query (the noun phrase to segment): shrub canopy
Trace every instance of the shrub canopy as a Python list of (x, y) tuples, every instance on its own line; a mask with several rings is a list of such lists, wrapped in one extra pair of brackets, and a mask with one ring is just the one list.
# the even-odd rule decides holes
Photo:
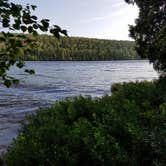
[[(166, 114), (166, 93), (158, 83), (143, 82), (141, 83), (132, 83), (121, 85), (114, 87), (114, 91), (112, 96), (106, 96), (101, 99), (95, 99), (80, 97), (59, 102), (47, 109), (42, 109), (38, 110), (36, 116), (29, 117), (28, 124), (24, 125), (18, 137), (12, 144), (5, 156), (6, 161), (8, 166), (33, 166), (31, 165), (40, 166), (42, 165), (51, 166), (55, 165), (60, 166), (64, 165), (73, 166), (85, 166), (89, 165), (102, 166), (153, 166), (157, 165), (164, 166), (166, 162), (165, 156), (166, 154), (166, 132), (165, 134), (166, 128), (165, 120)], [(163, 83), (160, 79), (160, 85)]]

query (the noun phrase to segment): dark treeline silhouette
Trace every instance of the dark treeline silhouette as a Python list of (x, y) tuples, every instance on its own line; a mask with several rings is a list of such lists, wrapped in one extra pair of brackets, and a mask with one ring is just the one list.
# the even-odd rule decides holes
[(30, 50), (28, 54), (30, 55), (21, 57), (21, 59), (26, 60), (58, 60), (64, 61), (68, 60), (81, 61), (105, 60), (126, 60), (139, 59), (134, 48), (135, 48), (135, 43), (130, 41), (119, 41), (113, 40), (93, 39), (89, 38), (73, 37), (63, 37), (59, 39), (57, 39), (51, 36), (45, 35), (39, 35), (37, 38), (37, 44), (34, 48)]

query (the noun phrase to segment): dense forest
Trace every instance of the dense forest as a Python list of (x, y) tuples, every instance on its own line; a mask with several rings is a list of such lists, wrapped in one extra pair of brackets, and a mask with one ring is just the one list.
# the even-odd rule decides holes
[(124, 60), (135, 59), (139, 59), (135, 51), (135, 43), (130, 41), (121, 41), (111, 40), (95, 39), (76, 37), (62, 37), (59, 39), (55, 39), (57, 38), (47, 35), (39, 35), (36, 40), (37, 40), (37, 44), (32, 48), (28, 54), (28, 57), (27, 55), (23, 56), (23, 60), (72, 60), (81, 61), (102, 60)]

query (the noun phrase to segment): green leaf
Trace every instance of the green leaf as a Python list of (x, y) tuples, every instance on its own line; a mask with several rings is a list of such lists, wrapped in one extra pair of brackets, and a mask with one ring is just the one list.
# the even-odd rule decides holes
[(10, 80), (6, 80), (5, 79), (4, 84), (8, 89), (12, 84), (12, 81)]
[(19, 68), (20, 68), (24, 67), (25, 63), (22, 61), (19, 62), (15, 65)]
[(26, 26), (21, 26), (21, 30), (24, 32), (26, 32), (27, 28)]
[(13, 84), (18, 85), (19, 84), (19, 80), (18, 79), (14, 79), (12, 80)]
[(4, 68), (0, 68), (0, 76), (1, 76), (5, 73), (5, 69)]
[(37, 7), (36, 5), (31, 5), (31, 7), (34, 11)]
[(37, 24), (33, 24), (33, 27), (34, 29), (38, 29), (39, 26)]
[(33, 32), (33, 27), (31, 26), (28, 27), (28, 32), (31, 33)]
[(4, 27), (9, 27), (10, 26), (9, 21), (10, 23), (10, 20), (6, 18), (5, 17), (2, 21), (3, 28)]
[(41, 20), (42, 25), (43, 23), (43, 27), (47, 29), (49, 26), (49, 20), (47, 19), (43, 19), (44, 20)]
[(36, 16), (32, 16), (30, 17), (34, 20), (37, 20), (37, 17)]
[(13, 59), (12, 58), (9, 62), (10, 65), (14, 65), (16, 61)]
[(33, 36), (37, 36), (38, 35), (37, 31), (34, 30), (33, 32)]
[(61, 33), (65, 35), (66, 37), (67, 35), (67, 30), (62, 30)]
[(25, 72), (31, 74), (35, 74), (35, 71), (31, 69), (29, 70), (30, 69), (25, 69)]
[(14, 25), (13, 23), (13, 27), (15, 30), (19, 30), (20, 29), (20, 25), (16, 23)]

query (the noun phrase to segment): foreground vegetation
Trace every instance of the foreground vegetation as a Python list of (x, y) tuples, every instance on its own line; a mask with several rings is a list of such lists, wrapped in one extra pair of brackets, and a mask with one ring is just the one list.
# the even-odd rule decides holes
[(4, 158), (8, 166), (51, 166), (56, 165), (60, 166), (64, 165), (73, 166), (85, 166), (89, 165), (102, 166), (164, 166), (166, 162), (165, 155), (166, 157), (166, 125), (165, 121), (166, 113), (166, 86), (162, 86), (166, 84), (166, 79), (160, 79), (159, 81), (149, 82), (124, 83), (123, 85), (117, 84), (112, 87), (113, 96), (106, 96), (100, 99), (96, 99), (80, 97), (72, 99), (68, 99), (56, 103), (51, 107), (47, 109), (41, 109), (37, 111), (36, 115), (28, 118), (28, 124), (24, 125), (18, 137), (12, 144)]

